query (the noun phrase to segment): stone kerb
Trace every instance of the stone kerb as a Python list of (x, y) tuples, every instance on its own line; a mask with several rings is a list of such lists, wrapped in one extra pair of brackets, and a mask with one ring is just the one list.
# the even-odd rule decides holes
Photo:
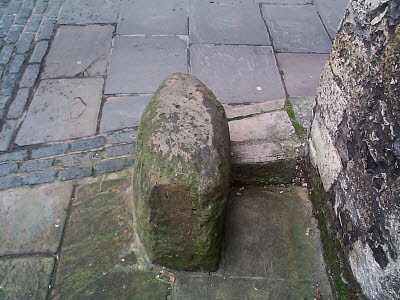
[(230, 143), (228, 123), (224, 109), (209, 89), (196, 78), (186, 74), (176, 73), (165, 80), (145, 110), (139, 127), (137, 141), (137, 154), (134, 177), (135, 209), (138, 233), (152, 262), (177, 269), (186, 270), (212, 271), (217, 268), (222, 236), (222, 229), (226, 200), (229, 192), (230, 180)]

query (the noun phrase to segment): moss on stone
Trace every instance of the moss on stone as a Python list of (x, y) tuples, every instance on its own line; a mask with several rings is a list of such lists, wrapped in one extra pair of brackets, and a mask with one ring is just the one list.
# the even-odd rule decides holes
[[(145, 110), (138, 131), (134, 183), (135, 210), (138, 232), (150, 259), (156, 263), (175, 268), (189, 270), (213, 270), (217, 267), (222, 231), (223, 212), (229, 187), (229, 133), (226, 116), (222, 106), (211, 92), (196, 79), (188, 75), (174, 74), (164, 81)], [(222, 136), (214, 137), (209, 129), (217, 126), (222, 132)], [(192, 109), (193, 104), (199, 110), (195, 113)], [(178, 199), (186, 199), (186, 203), (180, 203)], [(185, 143), (188, 139), (192, 142)], [(177, 87), (173, 85), (177, 82)]]
[(337, 238), (336, 219), (330, 203), (330, 194), (326, 193), (318, 173), (308, 160), (306, 164), (307, 172), (307, 181), (309, 182), (311, 190), (311, 200), (313, 204), (313, 213), (318, 222), (318, 227), (320, 231), (323, 248), (325, 262), (327, 266), (332, 287), (337, 299), (342, 300), (363, 299), (360, 288), (357, 283), (352, 274), (348, 261), (341, 245)]
[(306, 128), (302, 125), (296, 120), (296, 116), (291, 103), (288, 99), (285, 102), (285, 109), (291, 121), (296, 133), (300, 138), (304, 137), (304, 136), (307, 132)]

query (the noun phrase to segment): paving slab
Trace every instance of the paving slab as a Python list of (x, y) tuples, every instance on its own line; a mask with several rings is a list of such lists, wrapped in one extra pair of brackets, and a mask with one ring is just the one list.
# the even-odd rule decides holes
[(283, 72), (283, 77), (288, 94), (292, 97), (299, 96), (307, 97), (308, 96), (315, 96), (320, 77), (323, 69), (329, 57), (329, 54), (313, 54), (291, 53), (278, 53), (277, 56), (280, 68)]
[(82, 0), (78, 1), (74, 0), (66, 0), (61, 8), (59, 15), (58, 22), (60, 24), (83, 24), (106, 23), (117, 23), (118, 15), (120, 7), (120, 0)]
[(163, 0), (154, 0), (150, 1), (146, 0), (139, 0), (137, 1), (126, 1), (122, 6), (120, 20), (118, 24), (117, 33), (122, 35), (139, 34), (150, 34), (154, 35), (169, 34), (179, 34), (184, 35), (188, 33), (186, 0), (171, 0), (167, 1)]
[(261, 15), (259, 7), (256, 5), (249, 6), (221, 5), (217, 3), (201, 0), (194, 0), (190, 2), (189, 10), (190, 28), (190, 40), (192, 43), (215, 44), (238, 44), (261, 45), (269, 45), (271, 44), (266, 27)]
[(287, 284), (281, 285), (290, 287), (292, 283), (299, 281), (311, 281), (319, 285), (320, 289), (304, 298), (310, 299), (319, 291), (328, 299), (331, 295), (329, 282), (322, 253), (322, 247), (316, 220), (312, 217), (312, 205), (308, 197), (308, 192), (306, 188), (295, 186), (283, 187), (269, 186), (268, 188), (262, 187), (252, 187), (236, 188), (232, 191), (225, 224), (226, 228), (225, 245), (222, 256), (221, 271), (224, 275), (268, 278), (286, 280)]
[(334, 39), (336, 36), (341, 21), (344, 17), (347, 7), (350, 1), (348, 0), (338, 0), (334, 1), (328, 0), (314, 0), (314, 4), (318, 11), (331, 38)]
[(269, 100), (285, 99), (285, 94), (277, 67), (272, 47), (265, 46), (229, 45), (192, 45), (190, 48), (191, 70), (193, 75), (197, 77), (211, 89), (221, 103), (240, 103), (263, 102)]
[(55, 141), (87, 136), (95, 134), (98, 116), (101, 103), (103, 84), (104, 80), (99, 78), (87, 78), (85, 79), (50, 79), (41, 81), (29, 109), (26, 117), (17, 136), (16, 141), (17, 145), (25, 145)]
[(177, 274), (175, 281), (173, 300), (208, 300), (212, 299), (225, 300), (241, 300), (245, 299), (258, 300), (271, 300), (294, 299), (298, 300), (307, 299), (317, 299), (318, 292), (318, 287), (316, 283), (309, 281), (288, 281), (279, 279), (247, 278), (224, 276), (214, 276), (194, 274)]
[(301, 143), (297, 136), (286, 111), (279, 110), (264, 114), (260, 114), (246, 118), (235, 120), (229, 122), (232, 157), (232, 175), (234, 182), (242, 184), (267, 184), (290, 183), (294, 176), (297, 157), (299, 156), (298, 149)]
[(330, 53), (331, 49), (331, 41), (322, 23), (314, 6), (312, 5), (262, 5), (262, 12), (265, 19), (274, 43), (275, 50), (279, 52), (291, 52), (314, 53)]
[(72, 185), (68, 183), (55, 183), (53, 184), (37, 186), (32, 188), (28, 187), (24, 187), (0, 192), (0, 210), (2, 213), (0, 220), (0, 226), (2, 230), (0, 237), (0, 255), (32, 253), (53, 253), (57, 252), (62, 234), (68, 206), (72, 195)]
[(156, 37), (146, 37), (116, 36), (111, 57), (105, 91), (106, 94), (132, 93), (151, 94), (155, 92), (161, 82), (169, 75), (176, 72), (180, 72), (187, 73), (187, 42), (179, 37), (170, 37), (166, 36)]
[(44, 71), (41, 78), (63, 78), (74, 77), (79, 74), (85, 77), (98, 77), (104, 75), (107, 65), (110, 52), (114, 27), (109, 25), (104, 26), (96, 25), (88, 26), (63, 26), (59, 28), (52, 43), (51, 48), (46, 58)]
[(275, 100), (259, 103), (254, 103), (243, 105), (233, 105), (225, 104), (223, 105), (227, 116), (228, 120), (237, 119), (244, 117), (246, 117), (273, 111), (283, 109), (285, 104), (285, 99)]
[(100, 127), (100, 132), (106, 132), (126, 128), (138, 126), (140, 122), (142, 114), (147, 105), (151, 101), (152, 96), (127, 96), (125, 97), (109, 97), (104, 104), (102, 111), (102, 115)]
[(94, 179), (84, 180), (78, 184), (72, 204), (69, 220), (66, 226), (60, 257), (53, 284), (52, 299), (166, 299), (169, 293), (169, 284), (156, 279), (157, 272), (143, 271), (141, 251), (137, 249), (134, 235), (132, 187), (132, 170), (127, 170), (99, 177)]
[(45, 300), (47, 296), (51, 276), (54, 264), (54, 257), (43, 257), (29, 256), (31, 257), (9, 258), (0, 258), (0, 299), (5, 300), (26, 299)]

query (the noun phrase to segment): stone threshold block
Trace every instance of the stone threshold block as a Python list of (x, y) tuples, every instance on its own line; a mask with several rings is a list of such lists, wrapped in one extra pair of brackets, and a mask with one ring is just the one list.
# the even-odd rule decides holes
[(300, 155), (300, 150), (301, 143), (285, 110), (279, 110), (230, 121), (229, 123), (232, 157), (232, 175), (234, 183), (239, 184), (273, 184), (290, 183), (294, 177), (297, 159)]
[(217, 268), (222, 238), (222, 229), (226, 200), (229, 192), (230, 180), (230, 154), (228, 122), (223, 108), (212, 93), (196, 78), (186, 74), (177, 73), (170, 76), (164, 81), (144, 112), (138, 131), (137, 148), (134, 177), (134, 198), (138, 232), (152, 262), (180, 270), (212, 271)]

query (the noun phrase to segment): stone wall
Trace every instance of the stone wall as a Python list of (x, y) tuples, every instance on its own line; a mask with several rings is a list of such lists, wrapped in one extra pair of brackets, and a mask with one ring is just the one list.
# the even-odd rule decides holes
[(310, 158), (313, 165), (319, 172), (325, 191), (332, 195), (332, 204), (337, 220), (341, 243), (347, 253), (351, 268), (365, 295), (371, 299), (400, 299), (400, 91), (400, 0), (351, 0), (336, 40), (329, 60), (323, 72), (317, 93), (316, 104), (310, 137)]

